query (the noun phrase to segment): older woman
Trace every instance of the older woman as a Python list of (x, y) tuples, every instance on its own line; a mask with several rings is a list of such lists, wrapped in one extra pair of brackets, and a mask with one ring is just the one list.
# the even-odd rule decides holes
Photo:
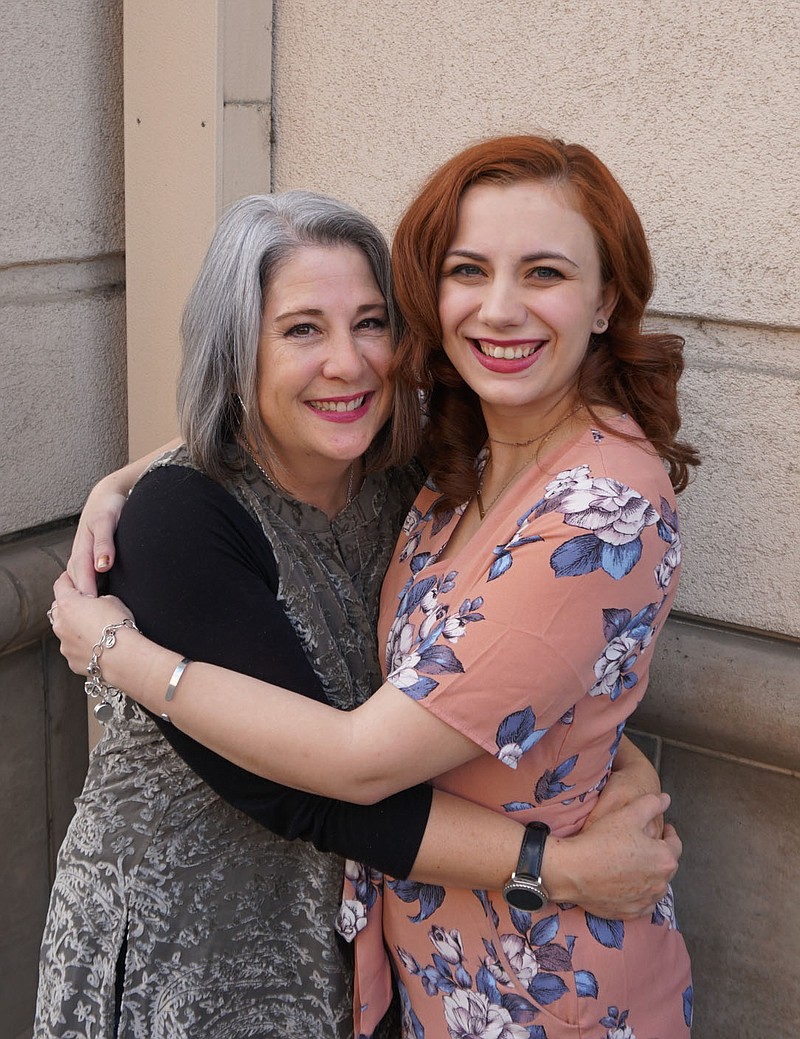
[[(369, 804), (430, 776), (439, 775), (434, 805), (458, 812), (477, 812), (476, 804), (487, 804), (486, 816), (466, 815), (468, 825), (455, 826), (429, 859), (425, 855), (432, 817), (413, 866), (415, 881), (391, 881), (384, 896), (389, 909), (393, 898), (407, 905), (398, 915), (422, 923), (436, 951), (428, 967), (407, 948), (397, 949), (398, 967), (420, 983), (405, 988), (407, 1029), (419, 1029), (424, 1015), (429, 1035), (458, 1034), (484, 1033), (451, 1030), (449, 1017), (471, 1013), (470, 995), (497, 1007), (495, 1024), (516, 1029), (570, 989), (566, 981), (550, 982), (519, 992), (520, 979), (508, 976), (509, 962), (496, 960), (501, 946), (483, 934), (469, 905), (468, 888), (499, 890), (517, 860), (522, 830), (511, 823), (512, 812), (525, 820), (545, 813), (553, 821), (554, 837), (533, 854), (530, 826), (525, 833), (524, 860), (506, 887), (510, 900), (527, 879), (544, 902), (543, 884), (558, 903), (581, 902), (595, 920), (614, 912), (602, 876), (628, 867), (614, 860), (614, 839), (603, 846), (603, 819), (585, 836), (569, 837), (579, 830), (604, 783), (619, 742), (622, 714), (596, 728), (590, 763), (580, 769), (581, 788), (567, 798), (561, 795), (576, 787), (564, 763), (558, 764), (547, 783), (529, 805), (531, 769), (542, 763), (533, 750), (540, 742), (551, 749), (577, 729), (577, 678), (564, 684), (564, 692), (551, 697), (548, 684), (558, 681), (559, 624), (571, 624), (566, 610), (553, 629), (553, 647), (532, 630), (536, 656), (510, 673), (494, 651), (492, 672), (476, 666), (484, 693), (496, 701), (464, 714), (423, 710), (441, 699), (431, 695), (437, 686), (458, 688), (450, 679), (464, 672), (451, 648), (462, 640), (469, 647), (482, 641), (471, 633), (484, 622), (483, 593), (473, 585), (457, 610), (448, 603), (460, 576), (455, 568), (430, 582), (427, 572), (415, 589), (408, 580), (404, 619), (389, 657), (400, 664), (374, 698), (346, 714), (333, 708), (355, 705), (361, 697), (353, 696), (345, 703), (330, 703), (345, 676), (332, 653), (319, 658), (317, 668), (327, 696), (300, 697), (255, 680), (267, 665), (252, 669), (254, 678), (232, 675), (209, 664), (191, 664), (154, 644), (126, 623), (115, 599), (87, 600), (62, 588), (55, 624), (71, 663), (87, 656), (101, 620), (112, 629), (93, 650), (93, 675), (102, 689), (105, 681), (126, 689), (155, 712), (242, 765), (298, 787)], [(359, 536), (350, 542), (354, 556), (349, 566), (342, 536), (326, 545), (310, 536), (336, 534), (339, 508), (351, 509), (364, 473), (360, 459), (385, 420), (386, 355), (381, 348), (379, 303), (362, 264), (356, 264), (351, 248), (300, 244), (268, 282), (261, 323), (257, 378), (252, 393), (236, 379), (226, 378), (227, 445), (239, 474), (229, 491), (258, 518), (277, 558), (281, 555), (283, 537), (304, 542), (284, 579), (281, 593), (291, 595), (287, 608), (307, 609), (322, 584), (313, 580), (313, 564), (324, 554), (337, 557), (327, 581), (338, 594), (340, 637), (350, 611), (361, 607), (347, 600), (349, 582), (368, 568), (374, 549)], [(357, 1014), (371, 1034), (388, 1002), (389, 987), (379, 959), (368, 946), (375, 927), (367, 923), (381, 900), (379, 880), (369, 871), (349, 870), (355, 888), (342, 916), (366, 942), (359, 964)], [(205, 557), (198, 563), (195, 546), (189, 548), (199, 572), (196, 603), (187, 614), (188, 632), (235, 607), (229, 596), (223, 596)], [(538, 967), (550, 979), (570, 972), (571, 938), (556, 946), (552, 934)], [(543, 603), (521, 597), (514, 608), (522, 614), (517, 625), (492, 626), (499, 645), (543, 615)], [(414, 515), (416, 527), (434, 534), (464, 519), (466, 512), (462, 509)], [(616, 814), (617, 835), (631, 830), (635, 811), (640, 832), (659, 803), (653, 798)], [(637, 906), (646, 905), (674, 868), (667, 843), (652, 841), (664, 855), (654, 862), (649, 894)], [(415, 531), (396, 566), (412, 565), (412, 576), (436, 561), (418, 550)], [(478, 965), (468, 968), (460, 927), (466, 935), (468, 917), (477, 929), (469, 941), (483, 942)], [(561, 382), (568, 391), (580, 360), (581, 317), (571, 318), (573, 370)], [(316, 653), (320, 639), (301, 611), (293, 628), (306, 640), (306, 654)], [(494, 863), (474, 863), (480, 851), (464, 854), (479, 833), (488, 836)], [(595, 851), (592, 867), (603, 895), (597, 895), (566, 863), (585, 867)], [(555, 422), (545, 435), (556, 445), (578, 413), (572, 400), (570, 414)], [(486, 922), (496, 917), (490, 895), (477, 889), (472, 900)], [(124, 568), (125, 524), (137, 497), (159, 473), (149, 475), (125, 511), (120, 529), (120, 568)], [(307, 522), (301, 501), (310, 501), (321, 515), (296, 540), (291, 531)], [(284, 522), (280, 527), (252, 497), (252, 491), (279, 501), (274, 510)], [(389, 508), (371, 492), (368, 526), (385, 519)], [(462, 787), (473, 808), (440, 798), (444, 790)], [(583, 913), (574, 908), (560, 908), (568, 928), (576, 935)], [(182, 645), (180, 651), (209, 661), (212, 639), (197, 652)], [(500, 560), (538, 538), (531, 536), (503, 549)], [(345, 349), (331, 350), (336, 331), (347, 330)], [(401, 470), (382, 483), (403, 492)], [(284, 648), (269, 631), (269, 654), (279, 655)], [(398, 423), (393, 435), (395, 445), (411, 442)], [(466, 917), (453, 919), (448, 907), (463, 902)], [(578, 970), (578, 986), (589, 989), (588, 970)], [(236, 545), (226, 544), (227, 566), (236, 560)], [(186, 455), (180, 453), (169, 468), (190, 465)], [(452, 997), (441, 1019), (437, 1016), (443, 995)], [(540, 715), (537, 698), (546, 694), (550, 706)], [(415, 609), (424, 611), (416, 637), (413, 616)], [(634, 901), (618, 901), (618, 907), (628, 916)], [(251, 417), (258, 412), (264, 428), (254, 430)], [(554, 927), (549, 923), (533, 929), (539, 937)], [(353, 302), (339, 314), (342, 292)], [(588, 647), (595, 646), (596, 633), (585, 631)], [(195, 514), (190, 503), (183, 522), (192, 523)], [(570, 806), (563, 824), (558, 819), (562, 804)], [(516, 795), (504, 804), (497, 802), (501, 786), (503, 795)], [(566, 1021), (576, 1014), (572, 1002), (563, 1015)], [(520, 572), (527, 553), (515, 552)], [(427, 881), (456, 881), (447, 889)], [(563, 707), (560, 716), (551, 718), (555, 702)], [(128, 594), (140, 623), (145, 617)], [(436, 919), (439, 912), (449, 925), (444, 931)], [(369, 589), (356, 592), (369, 604)], [(483, 881), (473, 879), (478, 867), (484, 871)], [(299, 582), (295, 607), (290, 590)], [(387, 928), (387, 936), (395, 948), (395, 932)], [(538, 876), (522, 877), (533, 865)], [(323, 1034), (305, 1024), (305, 1034)], [(475, 957), (478, 947), (469, 944), (469, 957)], [(241, 530), (240, 549), (244, 555), (245, 532)], [(409, 945), (399, 924), (396, 935)], [(431, 286), (422, 284), (419, 289), (430, 296)], [(161, 562), (169, 565), (169, 545)], [(408, 914), (408, 902), (420, 904)], [(399, 412), (407, 421), (412, 409)], [(538, 590), (535, 581), (525, 594)], [(494, 726), (491, 740), (484, 734)], [(376, 854), (362, 856), (377, 862)]]
[[(134, 605), (144, 631), (186, 652), (287, 685), (308, 697), (348, 710), (364, 700), (381, 679), (373, 637), (379, 587), (397, 531), (420, 480), (413, 468), (377, 471), (390, 436), (394, 391), (388, 379), (395, 325), (386, 243), (367, 218), (330, 199), (297, 193), (242, 201), (221, 223), (186, 309), (180, 406), (187, 445), (162, 458), (133, 493), (119, 530), (120, 558), (111, 585)], [(342, 853), (403, 873), (427, 859), (420, 847), (431, 813), (431, 790), (421, 785), (370, 809), (285, 789), (239, 770), (111, 693), (96, 705), (106, 725), (60, 856), (43, 943), (36, 1036), (93, 1036), (350, 1036), (353, 959), (332, 931), (342, 884)], [(218, 788), (252, 819), (215, 796)], [(203, 773), (207, 786), (183, 759)]]

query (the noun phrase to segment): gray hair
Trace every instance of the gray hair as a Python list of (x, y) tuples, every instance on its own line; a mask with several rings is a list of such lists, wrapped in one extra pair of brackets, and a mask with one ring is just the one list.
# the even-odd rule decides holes
[[(369, 219), (351, 207), (325, 196), (305, 191), (290, 191), (278, 194), (246, 197), (233, 205), (221, 219), (184, 310), (181, 330), (183, 361), (178, 390), (178, 413), (181, 432), (195, 463), (212, 478), (223, 479), (232, 472), (226, 446), (239, 435), (269, 455), (258, 406), (257, 353), (264, 300), (275, 273), (301, 246), (355, 246), (365, 254), (386, 303), (393, 342), (398, 342), (401, 320), (393, 298), (389, 251), (383, 235)], [(375, 440), (381, 466), (390, 460), (391, 420)]]

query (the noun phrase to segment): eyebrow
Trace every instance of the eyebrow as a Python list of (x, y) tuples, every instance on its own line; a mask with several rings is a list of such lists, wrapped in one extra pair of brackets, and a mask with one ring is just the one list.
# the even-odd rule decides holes
[[(554, 251), (544, 250), (537, 252), (523, 255), (520, 259), (521, 263), (536, 262), (549, 259), (560, 259), (579, 270), (579, 265), (564, 254)], [(488, 258), (482, 254), (464, 249), (456, 249), (448, 252), (445, 256), (445, 259), (454, 256), (460, 256), (482, 262), (486, 262)]]
[[(300, 308), (281, 313), (273, 319), (277, 321), (305, 316), (316, 317), (324, 316), (324, 310), (317, 308)], [(371, 303), (362, 304), (355, 310), (356, 316), (377, 309), (387, 310), (387, 306), (385, 300), (381, 299), (382, 300)]]

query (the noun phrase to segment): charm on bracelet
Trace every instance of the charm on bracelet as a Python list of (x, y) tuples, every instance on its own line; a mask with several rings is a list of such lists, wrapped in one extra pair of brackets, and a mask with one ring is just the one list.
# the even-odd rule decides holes
[(114, 711), (113, 702), (121, 703), (123, 695), (122, 691), (106, 683), (103, 678), (99, 662), (104, 650), (113, 648), (116, 643), (116, 632), (121, 628), (128, 627), (135, 631), (139, 630), (131, 619), (125, 617), (122, 621), (105, 626), (98, 641), (93, 647), (91, 660), (85, 671), (88, 676), (84, 683), (84, 689), (88, 698), (100, 700), (93, 708), (94, 717), (100, 722), (104, 724), (112, 718)]

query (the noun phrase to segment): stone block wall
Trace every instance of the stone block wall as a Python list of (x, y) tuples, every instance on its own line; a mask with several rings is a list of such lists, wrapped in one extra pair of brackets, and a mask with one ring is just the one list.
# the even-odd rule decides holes
[(70, 527), (0, 546), (0, 792), (0, 918), (0, 972), (2, 995), (0, 1002), (0, 1035), (21, 1039), (29, 1035), (36, 995), (38, 952), (55, 866), (56, 855), (74, 810), (73, 802), (82, 787), (87, 761), (87, 729), (81, 679), (68, 672), (44, 614), (52, 598), (52, 583), (65, 566), (74, 528)]
[(0, 109), (3, 145), (0, 149), (0, 431), (0, 538), (77, 513), (92, 482), (126, 457), (123, 175), (122, 171), (122, 0), (59, 0), (51, 4), (20, 4), (13, 0), (0, 0), (0, 66), (3, 70)]
[(744, 5), (718, 0), (700, 5), (689, 0), (548, 2), (458, 0), (320, 4), (312, 0), (293, 0), (275, 5), (273, 173), (276, 188), (311, 187), (345, 199), (375, 217), (388, 234), (428, 172), (456, 150), (484, 136), (541, 131), (588, 145), (604, 158), (643, 215), (659, 279), (650, 322), (685, 336), (687, 369), (682, 385), (684, 435), (701, 449), (703, 464), (680, 504), (685, 553), (678, 609), (660, 645), (651, 692), (633, 722), (662, 741), (662, 776), (686, 848), (675, 891), (695, 967), (696, 1039), (792, 1039), (797, 1033), (799, 921), (795, 864), (800, 836), (800, 744), (796, 703), (800, 702), (800, 557), (797, 534), (800, 494), (796, 453), (800, 437), (800, 220), (800, 167), (794, 160), (800, 138), (800, 86), (796, 74), (799, 28), (796, 9), (780, 0)]
[(38, 950), (57, 853), (82, 784), (87, 762), (87, 728), (81, 680), (68, 672), (45, 619), (53, 581), (65, 565), (74, 527), (70, 523), (95, 479), (127, 459), (124, 222), (122, 154), (122, 0), (57, 0), (45, 4), (0, 0), (0, 127), (0, 437), (0, 834), (0, 1035), (21, 1039), (30, 1034), (37, 978)]

